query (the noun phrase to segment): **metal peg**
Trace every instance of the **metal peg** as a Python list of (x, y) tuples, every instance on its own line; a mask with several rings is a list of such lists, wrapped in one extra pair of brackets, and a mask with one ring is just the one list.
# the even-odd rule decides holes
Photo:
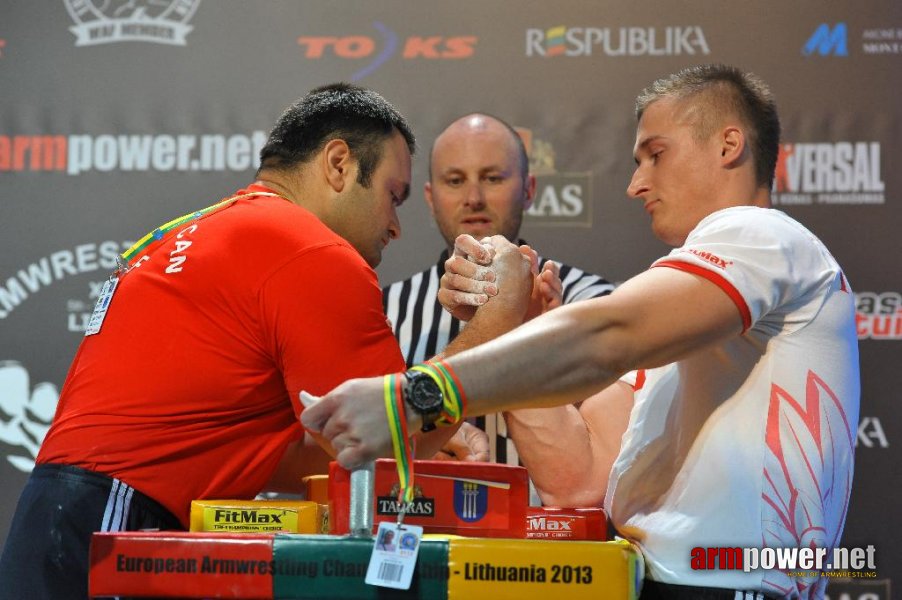
[(372, 537), (374, 501), (375, 463), (371, 461), (364, 466), (351, 472), (350, 481), (350, 495), (349, 532), (351, 536), (360, 537)]

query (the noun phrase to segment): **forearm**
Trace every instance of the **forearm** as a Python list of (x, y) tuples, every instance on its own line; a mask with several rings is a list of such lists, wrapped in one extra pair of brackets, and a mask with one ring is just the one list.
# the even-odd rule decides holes
[(451, 343), (436, 357), (441, 358), (447, 358), (485, 343), (513, 330), (522, 323), (522, 318), (518, 314), (503, 310), (478, 313), (463, 328)]
[(623, 435), (627, 428), (634, 401), (634, 389), (621, 380), (584, 400), (578, 406), (572, 405), (550, 409), (529, 409), (505, 413), (509, 434), (514, 440), (519, 454), (545, 503), (563, 506), (594, 506), (602, 503), (611, 469), (619, 453)]
[[(448, 359), (459, 379), (468, 398), (467, 416), (474, 416), (518, 408), (534, 408), (573, 403), (584, 399), (615, 381), (626, 370), (620, 363), (621, 357), (611, 343), (617, 344), (616, 323), (608, 320), (592, 303), (605, 300), (600, 299), (562, 307), (543, 315), (487, 344), (460, 353)], [(491, 314), (485, 309), (473, 317), (491, 319)]]
[(580, 507), (600, 505), (603, 500), (611, 463), (605, 464), (596, 453), (589, 429), (576, 408), (571, 405), (552, 408), (527, 409), (504, 413), (509, 435), (514, 441), (521, 462), (526, 467), (543, 503), (549, 506)]

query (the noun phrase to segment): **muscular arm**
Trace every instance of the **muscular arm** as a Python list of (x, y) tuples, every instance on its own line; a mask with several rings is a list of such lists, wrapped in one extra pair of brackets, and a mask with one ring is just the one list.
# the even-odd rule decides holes
[[(477, 415), (520, 408), (556, 406), (580, 401), (610, 385), (628, 370), (661, 366), (742, 332), (742, 321), (739, 310), (727, 294), (702, 276), (667, 268), (652, 268), (623, 284), (609, 296), (563, 306), (538, 317), (490, 342), (448, 358), (469, 398), (467, 415)], [(326, 396), (315, 412), (304, 413), (304, 424), (332, 439), (343, 465), (358, 465), (389, 445), (384, 415), (363, 414), (361, 404), (381, 392), (379, 380), (355, 380), (347, 382)], [(409, 410), (412, 429), (417, 427), (418, 417)], [(487, 302), (478, 312), (491, 312), (493, 302)]]
[(633, 388), (619, 381), (578, 404), (548, 408), (524, 409), (504, 413), (509, 435), (514, 439), (520, 459), (528, 471), (544, 504), (552, 506), (599, 506), (603, 501), (610, 470), (620, 450), (621, 439), (626, 429), (633, 403)]
[(742, 326), (741, 316), (735, 304), (721, 289), (703, 277), (669, 268), (653, 268), (628, 281), (608, 296), (563, 306), (540, 316), (498, 339), (453, 357), (448, 361), (456, 371), (470, 399), (468, 414), (475, 414), (529, 407), (553, 406), (580, 401), (612, 384), (624, 373), (632, 369), (657, 367), (675, 361), (699, 349), (740, 334)]

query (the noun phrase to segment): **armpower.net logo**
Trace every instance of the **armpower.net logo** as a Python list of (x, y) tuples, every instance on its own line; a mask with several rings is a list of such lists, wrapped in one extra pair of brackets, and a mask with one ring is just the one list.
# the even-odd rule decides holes
[(255, 131), (250, 134), (195, 134), (69, 135), (0, 135), (0, 172), (53, 172), (77, 175), (88, 172), (177, 171), (241, 171), (256, 169), (260, 150), (268, 137), (264, 131)]

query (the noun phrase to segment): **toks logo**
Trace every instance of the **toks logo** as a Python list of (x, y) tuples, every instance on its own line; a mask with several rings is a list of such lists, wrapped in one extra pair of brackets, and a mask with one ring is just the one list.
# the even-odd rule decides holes
[(836, 142), (832, 143), (790, 143), (781, 145), (775, 171), (773, 200), (775, 204), (790, 205), (835, 204), (883, 204), (885, 187), (881, 174), (881, 146), (879, 142)]
[[(297, 41), (304, 50), (304, 57), (308, 59), (319, 59), (325, 56), (334, 56), (346, 59), (371, 59), (365, 66), (350, 76), (350, 81), (357, 81), (372, 73), (394, 56), (399, 54), (404, 59), (462, 59), (471, 57), (474, 53), (474, 48), (478, 40), (477, 36), (455, 36), (451, 37), (437, 36), (411, 36), (403, 40), (393, 31), (380, 22), (374, 22), (373, 26), (379, 33), (379, 40), (371, 36), (359, 35), (338, 37), (332, 36), (300, 36)], [(377, 51), (377, 46), (381, 46), (381, 50)]]
[(76, 25), (69, 28), (76, 37), (76, 46), (84, 46), (127, 41), (152, 42), (171, 45), (186, 45), (186, 37), (194, 28), (188, 24), (201, 0), (64, 0), (66, 8)]
[(897, 292), (885, 292), (880, 294), (872, 292), (861, 292), (855, 294), (856, 304), (856, 326), (859, 339), (892, 340), (902, 339), (902, 295)]
[(555, 166), (555, 152), (550, 143), (534, 137), (530, 129), (515, 127), (517, 132), (523, 141), (528, 155), (530, 172), (536, 176), (536, 194), (532, 204), (526, 212), (528, 223), (535, 224), (592, 226), (591, 203), (586, 203), (586, 198), (591, 198), (592, 172), (576, 173), (559, 173)]
[(637, 27), (604, 28), (590, 27), (568, 27), (561, 25), (544, 30), (535, 28), (526, 30), (526, 56), (554, 57), (559, 56), (591, 56), (597, 50), (610, 57), (629, 56), (654, 56), (705, 55), (711, 54), (702, 29), (698, 26), (653, 28)]

